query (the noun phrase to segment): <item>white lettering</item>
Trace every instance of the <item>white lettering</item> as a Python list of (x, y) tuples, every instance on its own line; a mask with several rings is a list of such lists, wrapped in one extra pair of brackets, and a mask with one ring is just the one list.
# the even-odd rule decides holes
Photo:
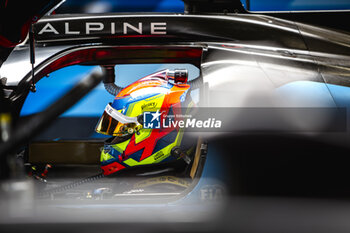
[(86, 34), (90, 34), (91, 31), (99, 31), (103, 30), (104, 26), (103, 23), (95, 22), (90, 22), (86, 23)]
[(179, 125), (180, 128), (183, 128), (185, 124), (185, 122), (183, 121), (179, 121), (178, 125)]
[[(159, 22), (157, 23), (151, 23), (151, 34), (166, 34), (166, 22)], [(161, 31), (162, 30), (164, 31)]]
[(191, 128), (195, 127), (196, 118), (195, 120), (195, 118), (191, 120), (189, 118), (188, 120), (187, 118), (186, 127), (193, 127)]
[(128, 34), (127, 32), (127, 28), (129, 28), (139, 33), (140, 34), (142, 34), (142, 24), (140, 21), (138, 24), (138, 28), (137, 28), (132, 25), (128, 23), (123, 23), (123, 32), (124, 34)]
[(209, 119), (203, 122), (203, 127), (205, 128), (209, 128), (210, 127), (211, 119)]
[(203, 122), (204, 121), (197, 121), (196, 124), (197, 129), (198, 128), (202, 128)]
[(80, 34), (80, 31), (70, 31), (69, 28), (69, 24), (67, 21), (65, 24), (65, 34)]
[(49, 23), (47, 23), (38, 34), (43, 34), (45, 32), (53, 32), (55, 34), (59, 34), (57, 30)]
[(146, 128), (153, 128), (153, 123), (148, 123), (146, 126)]
[(166, 121), (166, 120), (167, 119), (163, 118), (163, 128), (170, 128), (171, 122), (172, 121), (168, 121), (169, 124), (167, 126)]
[(208, 189), (201, 189), (200, 191), (201, 195), (199, 196), (201, 196), (201, 200), (207, 200), (208, 198), (209, 193), (208, 195)]
[(175, 127), (184, 128), (221, 128), (222, 122), (223, 121), (217, 120), (214, 118), (210, 118), (204, 121), (202, 120), (198, 120), (194, 118), (193, 119), (179, 120), (169, 119), (167, 122), (165, 118), (163, 118), (163, 128), (177, 128)]
[(218, 119), (215, 123), (215, 128), (221, 128), (221, 126), (222, 122), (219, 120)]
[(115, 24), (113, 21), (111, 24), (111, 34), (115, 34)]
[[(85, 32), (87, 35), (97, 31), (102, 31), (105, 27), (110, 29), (110, 34), (113, 35), (117, 33), (117, 27), (118, 27), (116, 22), (111, 22), (110, 25), (105, 25), (101, 22), (85, 22)], [(128, 34), (134, 32), (143, 35), (143, 23), (138, 21), (137, 26), (133, 25), (127, 22), (122, 22), (122, 34)], [(149, 34), (158, 34), (162, 35), (167, 34), (167, 22), (150, 22), (150, 29)], [(70, 28), (75, 24), (69, 22), (64, 22), (64, 34), (69, 35), (79, 35), (83, 33), (83, 30), (78, 30), (75, 31)], [(56, 34), (60, 34), (51, 23), (46, 23), (44, 27), (40, 30), (38, 34), (51, 33)], [(73, 28), (78, 29), (77, 26)]]

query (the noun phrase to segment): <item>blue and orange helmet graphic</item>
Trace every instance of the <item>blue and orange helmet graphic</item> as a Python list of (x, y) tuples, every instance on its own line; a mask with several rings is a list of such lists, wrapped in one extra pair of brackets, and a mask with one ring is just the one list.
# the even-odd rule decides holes
[(107, 105), (103, 114), (96, 126), (96, 132), (112, 136), (111, 140), (106, 143), (101, 153), (101, 165), (105, 176), (129, 167), (159, 163), (178, 159), (171, 155), (171, 150), (175, 147), (180, 145), (183, 137), (183, 129), (172, 127), (164, 129), (159, 125), (168, 114), (176, 115), (180, 115), (183, 108), (187, 108), (190, 102), (186, 101), (190, 85), (186, 84), (187, 79), (182, 82), (174, 82), (174, 78), (168, 75), (170, 70), (163, 70), (142, 78), (126, 87), (118, 93), (113, 102)]

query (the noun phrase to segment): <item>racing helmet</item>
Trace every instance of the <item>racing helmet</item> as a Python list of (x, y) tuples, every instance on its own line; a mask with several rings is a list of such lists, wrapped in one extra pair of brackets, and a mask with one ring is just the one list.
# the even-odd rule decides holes
[(155, 73), (142, 78), (126, 87), (119, 92), (112, 103), (107, 104), (103, 114), (97, 124), (95, 131), (102, 134), (113, 136), (106, 141), (100, 156), (101, 165), (104, 175), (108, 175), (130, 167), (168, 162), (179, 159), (180, 152), (173, 153), (180, 145), (183, 138), (184, 129), (177, 127), (162, 127), (161, 123), (170, 120), (165, 116), (181, 117), (183, 109), (189, 109), (193, 104), (189, 94), (190, 87), (187, 83), (187, 71), (175, 72), (167, 69)]

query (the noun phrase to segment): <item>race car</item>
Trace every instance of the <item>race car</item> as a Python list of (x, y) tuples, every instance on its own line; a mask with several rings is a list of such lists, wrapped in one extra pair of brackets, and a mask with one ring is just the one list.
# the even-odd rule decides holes
[[(92, 231), (89, 224), (106, 224), (106, 229), (113, 229), (125, 223), (157, 223), (164, 221), (167, 227), (174, 223), (190, 223), (179, 231), (202, 231), (212, 224), (223, 231), (228, 222), (231, 230), (259, 231), (264, 223), (248, 218), (252, 213), (264, 217), (265, 197), (296, 198), (348, 198), (349, 188), (345, 184), (348, 177), (348, 119), (347, 115), (349, 84), (349, 29), (345, 19), (349, 18), (349, 12), (257, 13), (247, 12), (239, 1), (213, 1), (185, 0), (185, 13), (152, 13), (128, 14), (108, 13), (59, 15), (49, 10), (61, 2), (41, 0), (33, 6), (33, 11), (17, 18), (15, 1), (7, 1), (1, 7), (6, 16), (16, 18), (15, 30), (10, 30), (2, 18), (0, 31), (1, 59), (1, 143), (0, 147), (3, 209), (9, 209), (0, 220), (2, 229), (18, 229), (29, 223), (32, 230), (38, 230), (44, 222), (82, 223), (81, 228)], [(237, 197), (263, 198), (252, 201), (231, 199)], [(240, 215), (249, 221), (239, 222)], [(64, 229), (75, 230), (63, 224)]]

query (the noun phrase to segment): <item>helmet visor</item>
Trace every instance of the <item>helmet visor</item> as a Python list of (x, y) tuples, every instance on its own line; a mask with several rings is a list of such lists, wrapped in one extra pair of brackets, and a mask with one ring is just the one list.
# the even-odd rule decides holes
[(120, 112), (113, 108), (110, 103), (106, 106), (106, 107), (102, 116), (98, 122), (95, 131), (98, 133), (114, 136), (124, 136), (132, 133), (134, 133), (130, 131), (130, 128), (134, 128), (139, 124), (137, 120), (137, 117), (129, 117), (124, 115)]

